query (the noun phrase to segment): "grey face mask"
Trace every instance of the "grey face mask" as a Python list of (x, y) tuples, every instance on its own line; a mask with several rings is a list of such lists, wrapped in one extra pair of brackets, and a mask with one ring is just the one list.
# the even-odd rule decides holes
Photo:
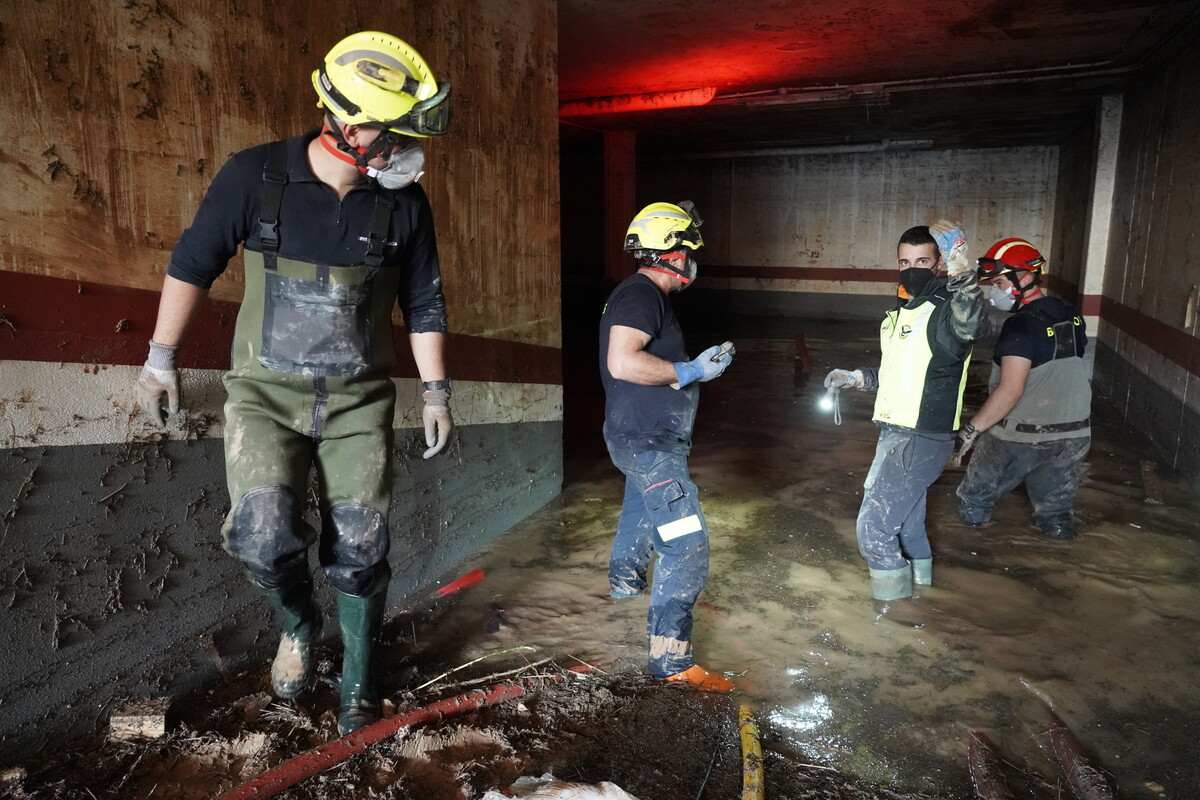
[(388, 166), (381, 170), (368, 167), (367, 174), (378, 181), (382, 187), (391, 190), (401, 189), (419, 180), (424, 173), (423, 168), (425, 159), (423, 148), (417, 145), (412, 145), (390, 155)]
[(1016, 298), (1010, 290), (1001, 289), (1000, 287), (994, 285), (989, 288), (988, 299), (992, 306), (1003, 311), (1011, 311), (1016, 303)]

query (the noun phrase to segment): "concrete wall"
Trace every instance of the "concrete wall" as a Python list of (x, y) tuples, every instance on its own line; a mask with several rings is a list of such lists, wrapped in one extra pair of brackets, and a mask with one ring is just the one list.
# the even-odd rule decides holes
[(639, 195), (644, 201), (694, 199), (704, 218), (705, 249), (700, 252), (702, 287), (709, 292), (733, 290), (727, 302), (750, 313), (821, 313), (874, 318), (894, 300), (896, 284), (895, 247), (899, 235), (911, 225), (930, 224), (942, 216), (962, 223), (976, 255), (1002, 236), (1025, 236), (1048, 248), (1053, 247), (1053, 226), (1057, 200), (1058, 150), (1057, 146), (971, 150), (874, 152), (668, 161), (640, 165)]
[(420, 459), (418, 376), (399, 330), (396, 507), (392, 515), (393, 606), (413, 598), (483, 543), (551, 499), (561, 489), (562, 393), (559, 294), (556, 7), (550, 0), (437, 4), (315, 0), (282, 11), (276, 4), (159, 4), (45, 0), (5, 19), (0, 44), (0, 120), (7, 132), (0, 166), (0, 439), (0, 763), (73, 726), (103, 725), (114, 697), (181, 690), (273, 649), (270, 616), (220, 547), (219, 525), (229, 506), (223, 480), (221, 386), (242, 280), (237, 260), (220, 281), (183, 352), (186, 410), (162, 433), (134, 412), (131, 384), (145, 355), (167, 257), (219, 165), (236, 149), (303, 131), (319, 122), (309, 75), (328, 47), (351, 31), (374, 27), (408, 38), (455, 91), (452, 133), (429, 143), (425, 185), (434, 206), (451, 320), (448, 354), (459, 433), (448, 454), (427, 462)]
[[(1195, 101), (1195, 88), (1200, 79), (1200, 53), (1191, 47), (1181, 47), (1132, 83), (1138, 89), (1125, 97), (1113, 212), (1102, 297), (1095, 299), (1101, 319), (1095, 376), (1098, 387), (1116, 404), (1130, 427), (1138, 431), (1169, 467), (1182, 471), (1200, 489), (1200, 344), (1196, 310), (1200, 298), (1200, 235), (1196, 226), (1200, 215), (1200, 164), (1195, 153), (1200, 136), (1200, 106)], [(1182, 35), (1179, 40), (1190, 44), (1196, 38)]]

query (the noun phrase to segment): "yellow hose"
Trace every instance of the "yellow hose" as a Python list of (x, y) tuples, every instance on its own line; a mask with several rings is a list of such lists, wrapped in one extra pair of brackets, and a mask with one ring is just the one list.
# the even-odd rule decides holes
[(743, 783), (742, 800), (763, 800), (764, 793), (763, 767), (760, 737), (757, 725), (750, 710), (745, 704), (739, 707), (739, 729), (743, 758)]

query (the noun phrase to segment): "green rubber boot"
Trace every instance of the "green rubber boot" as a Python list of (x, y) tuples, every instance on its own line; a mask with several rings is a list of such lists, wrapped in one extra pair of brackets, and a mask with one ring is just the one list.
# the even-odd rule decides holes
[(382, 713), (374, 666), (374, 650), (381, 630), (387, 591), (381, 591), (370, 597), (357, 597), (336, 592), (340, 627), (344, 646), (343, 667), (341, 681), (341, 694), (338, 712), (338, 730), (344, 735), (377, 721)]
[(904, 598), (911, 597), (913, 592), (913, 573), (911, 568), (907, 566), (901, 569), (889, 570), (870, 569), (872, 596), (875, 600), (888, 601)]
[(271, 667), (271, 686), (276, 696), (285, 699), (295, 698), (309, 685), (313, 676), (314, 666), (312, 654), (313, 646), (320, 636), (321, 624), (320, 612), (313, 600), (311, 578), (306, 571), (302, 576), (275, 588), (258, 587), (282, 620), (282, 633), (279, 646)]
[(914, 559), (910, 562), (912, 567), (913, 579), (914, 584), (920, 586), (932, 586), (932, 558)]

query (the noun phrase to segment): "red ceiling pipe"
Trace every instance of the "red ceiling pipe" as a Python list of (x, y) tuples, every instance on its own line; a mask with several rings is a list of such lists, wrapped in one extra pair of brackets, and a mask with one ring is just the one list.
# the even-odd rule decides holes
[(708, 87), (678, 91), (623, 95), (570, 101), (559, 104), (560, 117), (573, 117), (679, 108), (705, 105), (716, 96), (716, 87)]
[[(498, 684), (486, 689), (477, 690), (439, 701), (416, 710), (379, 721), (282, 763), (252, 780), (219, 796), (216, 800), (243, 800), (268, 798), (316, 774), (340, 763), (352, 756), (406, 728), (516, 698), (541, 685), (543, 680), (525, 679)], [(579, 665), (567, 669), (568, 674), (581, 674), (591, 667)], [(564, 676), (549, 676), (553, 680), (561, 680)]]

